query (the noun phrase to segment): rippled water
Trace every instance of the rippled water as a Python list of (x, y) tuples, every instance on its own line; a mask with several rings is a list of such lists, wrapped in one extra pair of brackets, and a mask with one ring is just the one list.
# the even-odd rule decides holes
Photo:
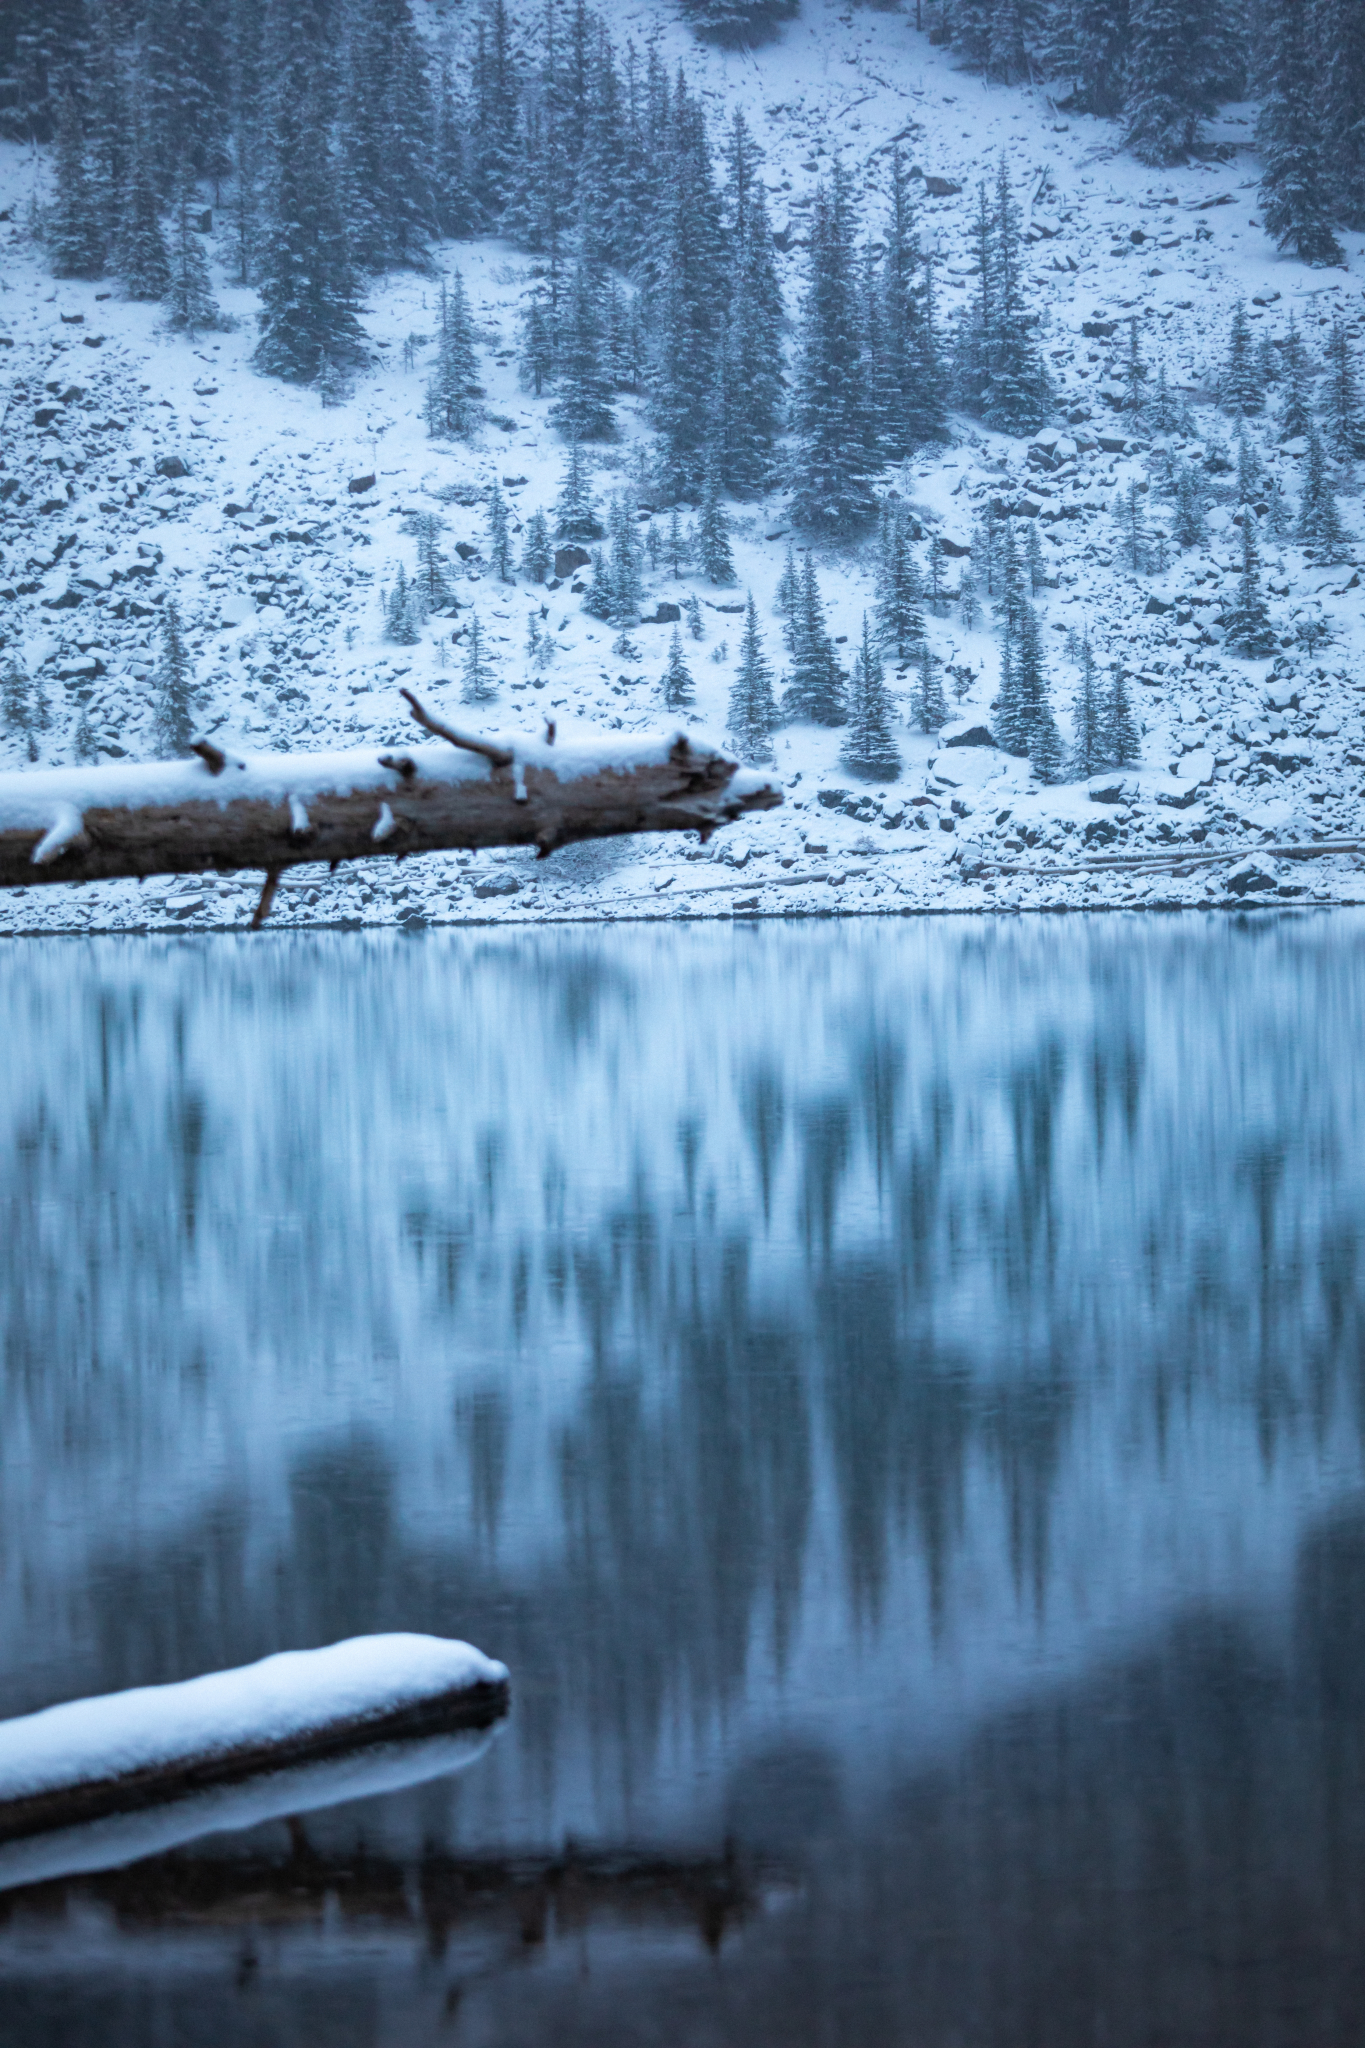
[(487, 1757), (462, 1778), (209, 1842), (141, 1870), (0, 1899), (0, 2040), (9, 2048), (616, 2044), (951, 2045), (1198, 2044), (1296, 2048), (1355, 2040), (1365, 1991), (1364, 920), (1350, 912), (1305, 919), (938, 920), (906, 924), (16, 944), (0, 956), (3, 1379), (0, 1383), (0, 1714), (391, 1627), (467, 1636), (512, 1666), (514, 1715)]

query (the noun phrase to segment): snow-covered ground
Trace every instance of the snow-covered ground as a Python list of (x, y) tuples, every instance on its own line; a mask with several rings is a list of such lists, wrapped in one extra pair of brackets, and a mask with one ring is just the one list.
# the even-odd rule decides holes
[[(899, 729), (904, 768), (895, 784), (864, 789), (839, 765), (837, 732), (787, 727), (777, 741), (785, 809), (726, 831), (704, 850), (689, 837), (582, 848), (537, 865), (522, 852), (294, 871), (275, 912), (281, 922), (507, 921), (1266, 900), (1365, 901), (1357, 855), (1277, 862), (1260, 849), (1354, 836), (1365, 764), (1362, 551), (1318, 569), (1291, 542), (1262, 537), (1273, 624), (1285, 644), (1274, 662), (1230, 656), (1213, 621), (1234, 592), (1241, 546), (1231, 504), (1214, 507), (1207, 544), (1140, 578), (1121, 563), (1109, 508), (1134, 478), (1156, 498), (1152, 443), (1126, 431), (1116, 380), (1131, 315), (1140, 318), (1143, 355), (1189, 401), (1200, 447), (1236, 436), (1215, 402), (1234, 304), (1246, 299), (1256, 341), (1285, 335), (1291, 313), (1315, 358), (1337, 314), (1361, 357), (1361, 236), (1348, 236), (1348, 270), (1315, 272), (1277, 253), (1258, 223), (1252, 107), (1224, 110), (1220, 159), (1155, 174), (1119, 151), (1112, 124), (1058, 113), (1044, 91), (982, 85), (901, 16), (807, 3), (775, 43), (752, 54), (700, 49), (662, 5), (612, 13), (619, 37), (654, 35), (703, 90), (715, 138), (738, 105), (759, 139), (791, 311), (800, 303), (806, 209), (835, 153), (875, 192), (896, 137), (924, 174), (962, 189), (921, 203), (945, 324), (973, 290), (968, 228), (974, 186), (1003, 152), (1026, 211), (1029, 259), (1057, 401), (1052, 427), (1029, 444), (956, 420), (954, 443), (887, 475), (923, 528), (963, 547), (990, 501), (1038, 519), (1048, 581), (1040, 595), (1055, 705), (1064, 731), (1075, 684), (1068, 628), (1128, 667), (1145, 736), (1143, 768), (1096, 794), (1084, 783), (1040, 789), (1021, 761)], [(0, 520), (0, 631), (44, 686), (53, 715), (42, 758), (67, 760), (81, 715), (107, 758), (148, 755), (159, 605), (173, 594), (190, 631), (206, 724), (245, 748), (391, 744), (405, 733), (400, 680), (449, 711), (458, 699), (458, 620), (435, 618), (412, 648), (384, 641), (381, 591), (417, 557), (408, 514), (439, 512), (446, 546), (487, 550), (481, 492), (498, 480), (519, 522), (556, 499), (566, 453), (538, 401), (519, 388), (514, 348), (528, 260), (503, 242), (442, 245), (437, 265), (462, 272), (479, 328), (489, 418), (472, 447), (427, 439), (420, 411), (439, 289), (436, 276), (396, 275), (373, 286), (366, 323), (376, 362), (338, 406), (253, 373), (255, 294), (219, 283), (237, 330), (189, 341), (164, 331), (156, 308), (122, 302), (112, 284), (53, 283), (24, 228), (36, 166), (9, 145), (0, 151), (0, 407), (4, 408)], [(476, 554), (458, 596), (477, 609), (502, 681), (496, 726), (632, 732), (660, 727), (668, 628), (641, 626), (638, 662), (612, 656), (612, 629), (585, 614), (573, 589), (499, 583)], [(738, 590), (653, 574), (650, 602), (702, 596), (706, 639), (688, 644), (701, 730), (723, 732), (745, 588), (756, 592), (776, 671), (784, 665), (772, 602), (787, 543), (786, 499), (732, 506)], [(15, 891), (4, 908), (10, 931), (243, 925), (259, 880)], [(964, 631), (950, 602), (929, 627), (936, 652), (972, 677), (959, 709), (986, 715), (998, 683), (998, 639), (987, 626)], [(831, 630), (851, 648), (872, 598), (872, 546), (819, 558)], [(1061, 873), (1095, 855), (1184, 850), (1253, 854), (1241, 871)], [(597, 454), (597, 491), (626, 480), (645, 401), (623, 400), (620, 441)], [(1263, 462), (1296, 500), (1303, 444), (1278, 445), (1273, 402), (1254, 434)], [(542, 675), (527, 660), (528, 629), (542, 615), (558, 651)], [(1340, 479), (1347, 529), (1365, 535), (1357, 479)], [(1298, 642), (1312, 617), (1330, 636), (1310, 654)], [(908, 721), (911, 676), (895, 683)]]

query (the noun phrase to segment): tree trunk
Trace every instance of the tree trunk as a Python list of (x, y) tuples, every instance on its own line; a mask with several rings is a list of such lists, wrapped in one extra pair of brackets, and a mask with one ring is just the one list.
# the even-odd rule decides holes
[(783, 801), (773, 780), (682, 734), (555, 745), (552, 726), (544, 740), (486, 741), (459, 734), (432, 718), (410, 697), (414, 718), (447, 743), (381, 753), (370, 749), (312, 755), (231, 757), (207, 741), (196, 742), (197, 760), (151, 765), (0, 773), (0, 886), (258, 869), (273, 877), (288, 866), (455, 849), (534, 845), (542, 857), (573, 841), (633, 833), (696, 830), (706, 839), (719, 825)]

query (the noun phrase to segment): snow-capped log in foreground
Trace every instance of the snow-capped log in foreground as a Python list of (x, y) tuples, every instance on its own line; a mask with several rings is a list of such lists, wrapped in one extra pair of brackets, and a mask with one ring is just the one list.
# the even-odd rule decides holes
[[(249, 1666), (196, 1679), (62, 1704), (0, 1725), (0, 1882), (34, 1882), (31, 1846), (54, 1831), (89, 1831), (98, 1861), (72, 1864), (70, 1841), (57, 1851), (59, 1868), (101, 1867), (213, 1828), (239, 1825), (430, 1776), (473, 1760), (480, 1746), (450, 1739), (488, 1730), (507, 1712), (508, 1669), (468, 1644), (412, 1633), (355, 1638), (322, 1649), (276, 1654)], [(182, 1800), (190, 1810), (161, 1828), (122, 1824)], [(224, 1799), (228, 1787), (249, 1796)]]
[(704, 837), (745, 813), (780, 806), (782, 795), (772, 778), (683, 733), (556, 744), (553, 725), (542, 738), (476, 738), (447, 727), (405, 691), (414, 720), (444, 743), (376, 753), (372, 748), (306, 755), (232, 756), (208, 741), (196, 742), (194, 760), (148, 765), (22, 771), (0, 774), (0, 886), (261, 868), (268, 875), (256, 921), (267, 915), (276, 877), (286, 866), (442, 850), (534, 845), (542, 856), (579, 839), (694, 829)]

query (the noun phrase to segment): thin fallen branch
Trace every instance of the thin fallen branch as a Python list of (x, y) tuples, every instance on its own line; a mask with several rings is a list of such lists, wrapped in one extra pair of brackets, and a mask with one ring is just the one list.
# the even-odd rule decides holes
[(1164, 854), (1099, 856), (1085, 863), (1044, 867), (983, 861), (976, 864), (976, 872), (1016, 878), (1048, 879), (1119, 872), (1178, 873), (1220, 864), (1235, 864), (1251, 856), (1265, 860), (1306, 861), (1342, 853), (1365, 854), (1365, 841), (1352, 840), (1290, 845), (1242, 847), (1215, 851), (1181, 852), (1173, 851)]
[(318, 755), (238, 757), (205, 740), (193, 760), (152, 765), (0, 773), (0, 886), (263, 869), (267, 878), (253, 925), (265, 922), (280, 872), (296, 865), (455, 849), (534, 846), (541, 857), (575, 841), (645, 832), (696, 831), (704, 840), (727, 821), (781, 804), (781, 791), (766, 773), (743, 769), (716, 746), (681, 733), (557, 744), (552, 730), (543, 738), (482, 740), (452, 730), (409, 695), (413, 717), (443, 743), (400, 754), (361, 749)]

